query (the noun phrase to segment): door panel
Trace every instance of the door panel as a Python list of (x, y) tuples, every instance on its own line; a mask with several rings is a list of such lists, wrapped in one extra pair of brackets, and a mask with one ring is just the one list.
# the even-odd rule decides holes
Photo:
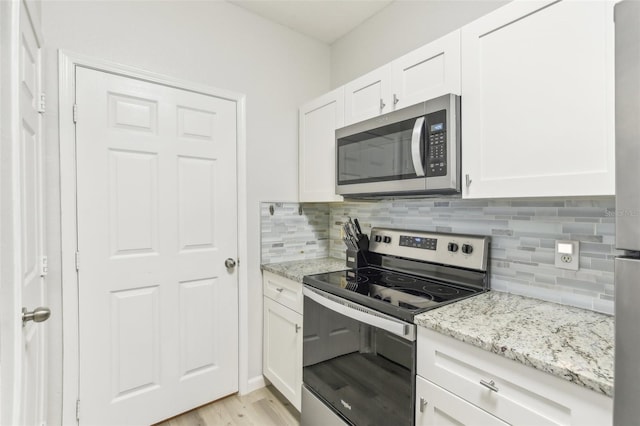
[(236, 173), (236, 107), (235, 102), (80, 67), (76, 71), (76, 100), (79, 112), (76, 126), (78, 205), (78, 245), (81, 261), (79, 273), (80, 373), (81, 424), (147, 424), (162, 420), (237, 391), (237, 278), (234, 270), (224, 268), (224, 259), (237, 257)]
[[(194, 375), (205, 374), (210, 371), (221, 368), (220, 351), (220, 346), (215, 343), (221, 341), (218, 331), (221, 327), (220, 322), (224, 320), (218, 316), (216, 307), (214, 302), (219, 299), (219, 283), (214, 279), (204, 279), (200, 280), (180, 282), (180, 305), (181, 319), (180, 346), (181, 350), (180, 357), (180, 371), (182, 380)], [(201, 313), (205, 313), (207, 321), (202, 321)]]
[[(30, 22), (25, 4), (21, 0), (20, 5), (19, 93), (20, 99), (20, 113), (19, 164), (13, 164), (19, 172), (19, 221), (21, 253), (21, 275), (20, 280), (21, 306), (31, 311), (38, 307), (47, 305), (44, 278), (41, 273), (41, 265), (44, 248), (42, 178), (43, 174), (41, 128), (41, 119), (38, 111), (39, 107), (41, 56), (40, 47)], [(45, 422), (46, 386), (46, 324), (41, 324), (30, 321), (22, 329), (22, 386), (21, 397), (22, 407), (20, 424), (29, 425), (39, 425)]]
[(111, 347), (112, 370), (117, 373), (113, 387), (113, 396), (114, 400), (130, 397), (135, 394), (152, 390), (160, 386), (160, 339), (158, 303), (159, 288), (153, 287), (113, 292), (111, 296), (111, 310), (110, 317), (113, 323), (111, 330)]

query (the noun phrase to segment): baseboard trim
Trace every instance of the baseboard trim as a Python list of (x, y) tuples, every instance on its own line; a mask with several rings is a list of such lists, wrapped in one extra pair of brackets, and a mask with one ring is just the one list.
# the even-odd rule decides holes
[(240, 391), (240, 394), (243, 395), (247, 394), (264, 387), (268, 384), (265, 379), (263, 375), (259, 375), (252, 378), (248, 380), (246, 388), (244, 391)]

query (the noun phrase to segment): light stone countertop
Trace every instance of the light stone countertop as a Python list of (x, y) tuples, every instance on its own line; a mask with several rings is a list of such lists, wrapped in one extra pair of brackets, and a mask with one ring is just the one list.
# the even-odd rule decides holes
[(349, 269), (345, 263), (345, 259), (327, 258), (320, 258), (316, 259), (309, 259), (276, 263), (265, 264), (261, 265), (261, 269), (267, 271), (271, 272), (292, 280), (302, 283), (304, 275), (309, 275)]
[(614, 317), (596, 312), (495, 291), (491, 291), (417, 315), (414, 322), (419, 325), (529, 366), (549, 373), (608, 396), (613, 396), (614, 336)]

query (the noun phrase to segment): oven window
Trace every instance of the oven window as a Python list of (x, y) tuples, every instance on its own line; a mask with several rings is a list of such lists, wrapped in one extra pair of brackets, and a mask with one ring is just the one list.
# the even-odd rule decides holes
[(395, 335), (339, 314), (306, 297), (304, 298), (303, 381), (306, 387), (349, 422), (355, 425), (412, 425), (414, 414), (415, 341), (408, 341)]
[[(337, 144), (337, 174), (338, 184), (351, 184), (408, 179), (417, 177), (411, 153), (411, 140), (415, 118), (401, 122), (389, 125), (351, 136), (338, 139)], [(421, 157), (424, 156), (423, 144), (421, 141)], [(421, 161), (424, 165), (424, 157)]]

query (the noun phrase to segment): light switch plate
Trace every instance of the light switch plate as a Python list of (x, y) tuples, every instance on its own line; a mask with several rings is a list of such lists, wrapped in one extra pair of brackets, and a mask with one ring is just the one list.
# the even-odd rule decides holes
[(557, 240), (555, 244), (555, 266), (559, 268), (577, 271), (579, 268), (579, 241)]

